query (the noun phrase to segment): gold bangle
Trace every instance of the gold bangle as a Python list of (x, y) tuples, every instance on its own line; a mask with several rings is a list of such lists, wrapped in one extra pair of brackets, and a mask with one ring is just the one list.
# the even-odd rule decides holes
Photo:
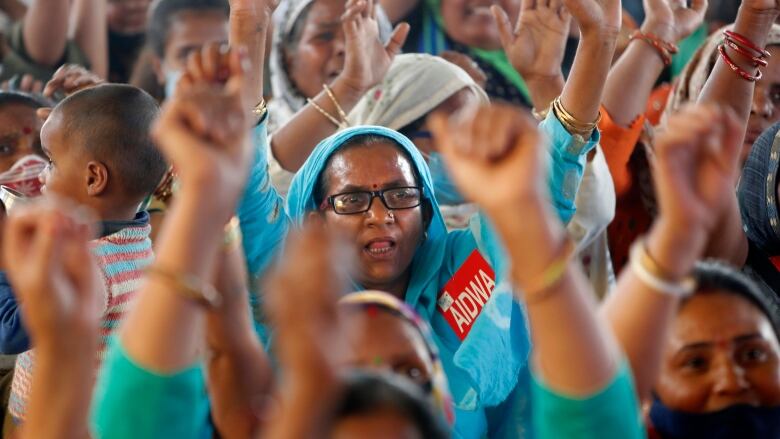
[(222, 302), (222, 298), (218, 291), (211, 285), (202, 281), (196, 277), (191, 275), (175, 273), (155, 265), (149, 267), (145, 270), (146, 274), (151, 277), (155, 277), (165, 282), (177, 292), (181, 295), (207, 308), (216, 308), (220, 306)]
[(547, 107), (547, 108), (540, 111), (535, 108), (532, 108), (532, 115), (537, 121), (541, 122), (545, 120), (551, 110), (551, 105)]
[(552, 110), (565, 129), (571, 134), (581, 135), (584, 138), (589, 138), (597, 127), (601, 119), (602, 115), (600, 110), (595, 121), (586, 123), (578, 120), (567, 111), (562, 105), (560, 95), (552, 102)]
[[(639, 262), (645, 270), (646, 270), (655, 277), (667, 282), (680, 282), (681, 278), (670, 274), (664, 269), (661, 266), (657, 261), (650, 253), (645, 239), (641, 239), (638, 245), (639, 247), (637, 254), (639, 258)], [(682, 279), (686, 281), (685, 275)]]
[(311, 98), (307, 98), (307, 102), (311, 105), (325, 117), (338, 128), (340, 128), (341, 124), (336, 118), (331, 115), (320, 106), (312, 99)]
[(349, 126), (349, 121), (348, 123), (347, 115), (344, 111), (340, 105), (331, 89), (327, 84), (323, 84), (323, 87), (326, 93), (329, 97), (333, 103), (339, 114), (342, 120), (343, 126)]
[(253, 114), (262, 120), (262, 119), (265, 115), (267, 112), (267, 106), (265, 100), (266, 99), (261, 98), (257, 105), (252, 109)]
[(562, 280), (576, 249), (573, 243), (569, 238), (565, 238), (558, 252), (552, 262), (537, 276), (529, 282), (525, 282), (521, 288), (524, 296), (526, 305), (531, 305), (543, 301), (556, 291), (553, 287)]
[(241, 242), (242, 238), (240, 228), (240, 223), (239, 219), (234, 215), (225, 227), (224, 236), (223, 249), (229, 250), (234, 248), (236, 244)]

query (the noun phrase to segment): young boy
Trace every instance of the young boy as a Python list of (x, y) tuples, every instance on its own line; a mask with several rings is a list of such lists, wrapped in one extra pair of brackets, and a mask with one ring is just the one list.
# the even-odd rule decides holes
[[(153, 258), (147, 212), (138, 213), (139, 206), (148, 195), (153, 192), (168, 167), (149, 136), (149, 130), (159, 111), (155, 100), (146, 93), (132, 86), (113, 84), (105, 84), (80, 91), (66, 98), (56, 106), (41, 129), (41, 142), (44, 153), (49, 157), (49, 165), (41, 175), (44, 193), (65, 197), (91, 209), (101, 222), (100, 237), (92, 242), (92, 251), (101, 269), (106, 295), (101, 332), (101, 346), (98, 355), (100, 361), (109, 337), (118, 326), (139, 285), (144, 270)], [(34, 358), (32, 349), (19, 355), (14, 373), (9, 404), (9, 413), (16, 425), (24, 420)]]

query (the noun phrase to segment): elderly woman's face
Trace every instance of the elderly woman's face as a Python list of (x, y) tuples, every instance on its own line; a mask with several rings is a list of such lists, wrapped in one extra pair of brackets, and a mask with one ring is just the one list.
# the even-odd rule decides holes
[(495, 4), (500, 5), (508, 14), (513, 23), (518, 16), (520, 5), (520, 0), (441, 0), (441, 12), (446, 32), (453, 40), (469, 46), (487, 50), (496, 50), (501, 49), (500, 37), (490, 7)]
[(348, 309), (344, 311), (345, 333), (348, 348), (343, 359), (345, 366), (367, 369), (388, 371), (406, 377), (422, 387), (427, 392), (430, 388), (433, 366), (423, 338), (413, 325), (396, 315), (377, 306), (369, 309)]
[(316, 96), (322, 89), (323, 84), (330, 84), (343, 69), (345, 52), (344, 45), (344, 36), (341, 25), (341, 16), (345, 11), (345, 0), (315, 0), (304, 17), (300, 18), (305, 20), (297, 44), (287, 48), (285, 54), (285, 61), (290, 78), (293, 84), (302, 95), (308, 98)]
[(665, 405), (671, 409), (696, 413), (711, 412), (742, 404), (767, 407), (780, 405), (780, 346), (768, 318), (753, 304), (737, 295), (723, 292), (694, 295), (680, 310), (675, 320), (665, 349), (661, 376), (655, 388), (657, 395)]
[[(403, 297), (411, 263), (416, 251), (422, 240), (424, 231), (422, 207), (389, 210), (379, 198), (373, 198), (367, 212), (354, 214), (338, 214), (330, 207), (324, 213), (326, 224), (353, 242), (357, 265), (355, 280), (366, 288), (387, 291)], [(324, 172), (324, 197), (358, 191), (375, 191), (405, 187), (414, 187), (418, 185), (409, 159), (393, 144), (389, 142), (351, 147), (334, 154)]]
[(753, 144), (761, 134), (775, 123), (780, 121), (780, 61), (776, 58), (780, 57), (780, 47), (776, 46), (768, 47), (768, 50), (772, 56), (768, 59), (768, 63), (767, 67), (762, 69), (763, 73), (763, 78), (756, 82), (748, 125), (742, 154), (743, 162), (747, 157)]

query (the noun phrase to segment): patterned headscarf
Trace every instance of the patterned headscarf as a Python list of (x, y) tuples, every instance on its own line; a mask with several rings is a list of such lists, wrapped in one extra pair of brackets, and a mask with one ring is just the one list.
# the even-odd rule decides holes
[(431, 382), (431, 397), (433, 403), (450, 426), (454, 423), (453, 403), (448, 389), (448, 385), (435, 342), (433, 340), (430, 327), (411, 307), (390, 294), (379, 291), (363, 291), (346, 295), (339, 301), (342, 307), (358, 308), (367, 310), (373, 307), (378, 307), (400, 318), (409, 323), (417, 330), (424, 341), (432, 365)]
[[(269, 103), (269, 133), (273, 133), (276, 129), (287, 121), (306, 104), (306, 98), (300, 93), (290, 77), (286, 67), (285, 58), (285, 47), (289, 42), (292, 32), (298, 22), (305, 14), (315, 0), (283, 0), (273, 15), (274, 26), (271, 51), (269, 63), (273, 99)], [(376, 9), (380, 32), (380, 39), (384, 42), (388, 42), (392, 29), (392, 25), (381, 7), (377, 5)]]
[[(718, 47), (723, 41), (723, 30), (732, 29), (734, 25), (729, 25), (713, 33), (695, 53), (674, 84), (661, 119), (661, 125), (665, 124), (668, 117), (676, 112), (687, 103), (697, 101), (713, 69), (718, 58)], [(767, 46), (780, 45), (780, 25), (774, 23), (767, 37)]]
[(477, 96), (481, 104), (487, 104), (489, 100), (487, 95), (463, 69), (439, 57), (423, 54), (403, 54), (396, 57), (382, 82), (367, 92), (350, 113), (348, 118), (353, 125), (376, 125), (398, 130), (426, 115), (456, 93), (464, 89), (472, 90)]

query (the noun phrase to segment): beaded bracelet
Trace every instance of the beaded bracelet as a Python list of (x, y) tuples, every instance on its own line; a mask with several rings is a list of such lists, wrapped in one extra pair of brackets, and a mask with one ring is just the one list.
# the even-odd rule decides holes
[(640, 40), (652, 46), (657, 52), (661, 58), (665, 66), (671, 65), (672, 61), (672, 55), (673, 55), (679, 52), (679, 48), (675, 44), (665, 41), (653, 34), (640, 32), (640, 30), (636, 30), (631, 35), (629, 39), (631, 41), (636, 40)]

